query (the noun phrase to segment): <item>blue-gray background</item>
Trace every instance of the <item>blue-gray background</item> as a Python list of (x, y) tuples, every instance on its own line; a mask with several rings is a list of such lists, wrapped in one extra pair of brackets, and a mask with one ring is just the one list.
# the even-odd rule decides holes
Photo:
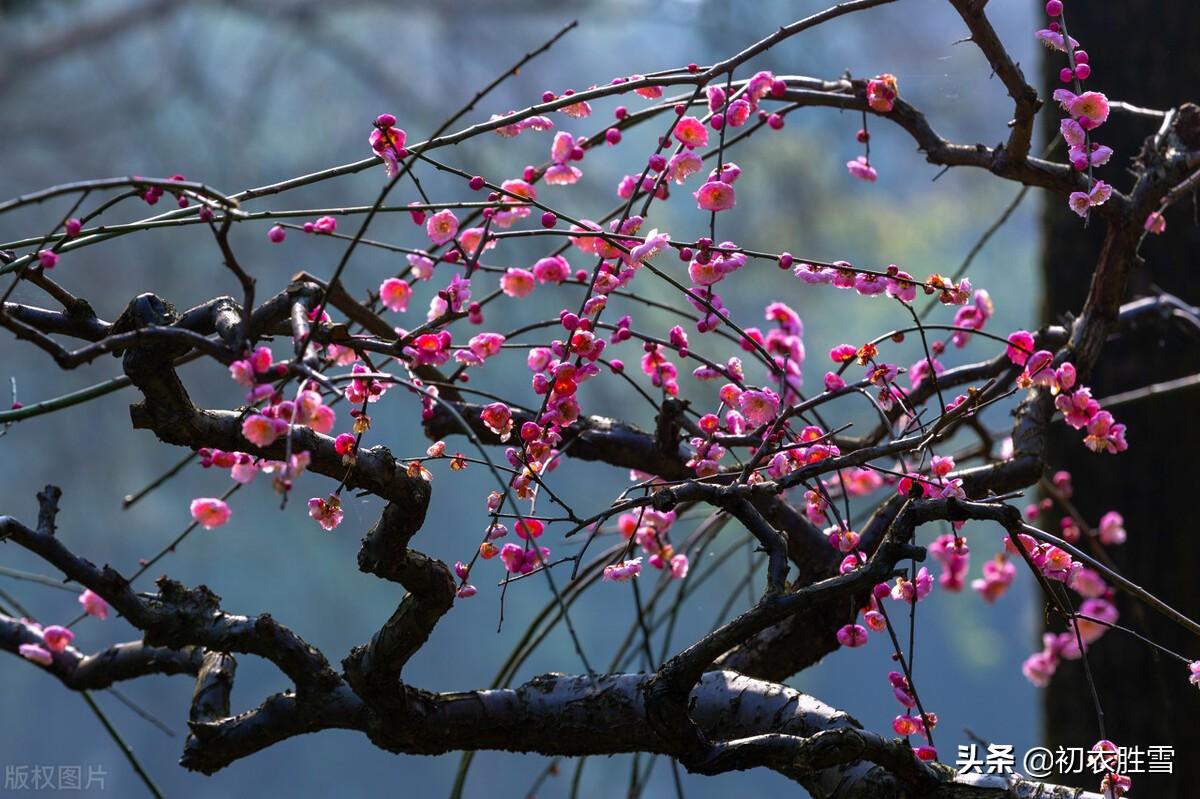
[[(391, 110), (418, 140), (495, 75), (573, 17), (581, 26), (486, 101), (474, 117), (534, 103), (545, 89), (582, 88), (617, 76), (724, 58), (778, 26), (822, 8), (816, 0), (744, 2), (307, 2), (95, 3), (13, 4), (3, 23), (9, 52), (0, 64), (0, 197), (64, 181), (123, 174), (186, 175), (231, 192), (363, 157), (371, 118)], [(901, 131), (875, 125), (871, 151), (881, 179), (872, 186), (848, 178), (843, 163), (857, 154), (858, 116), (815, 109), (791, 114), (782, 133), (755, 135), (732, 158), (744, 167), (736, 211), (720, 216), (722, 235), (758, 249), (948, 273), (1017, 191), (980, 172), (955, 171), (938, 179)], [(183, 454), (128, 426), (129, 391), (14, 426), (0, 441), (0, 508), (31, 521), (38, 488), (52, 482), (65, 488), (59, 534), (80, 555), (130, 571), (185, 526), (189, 498), (224, 491), (225, 476), (195, 466), (125, 513), (119, 499), (156, 477)], [(232, 612), (270, 611), (336, 660), (380, 625), (398, 601), (397, 587), (357, 573), (357, 539), (378, 513), (379, 501), (352, 501), (337, 532), (322, 533), (295, 500), (281, 513), (263, 478), (235, 497), (231, 524), (193, 537), (154, 571), (216, 590)], [(754, 66), (823, 77), (895, 72), (905, 95), (949, 138), (993, 143), (1005, 137), (1010, 105), (976, 49), (949, 5), (938, 0), (906, 0), (796, 36)], [(147, 678), (122, 688), (176, 730), (170, 739), (102, 692), (97, 698), (168, 796), (351, 795), (441, 796), (448, 793), (459, 757), (398, 757), (376, 750), (358, 733), (332, 732), (291, 740), (206, 778), (176, 766), (192, 685), (182, 678)], [(1036, 741), (1037, 697), (1018, 669), (1035, 640), (1036, 614), (1024, 579), (996, 608), (972, 595), (939, 594), (923, 605), (916, 665), (924, 702), (941, 717), (938, 740), (944, 760), (972, 732), (1023, 751)], [(194, 227), (133, 236), (65, 256), (55, 274), (111, 320), (135, 293), (155, 290), (183, 307), (219, 292), (239, 293), (209, 237)], [(81, 700), (16, 658), (0, 660), (0, 765), (100, 765), (108, 772), (106, 795), (139, 796), (145, 789)], [(525, 581), (509, 591), (505, 629), (496, 635), (496, 593), (483, 567), (478, 598), (455, 607), (405, 673), (412, 684), (442, 690), (485, 687), (546, 596), (543, 581)], [(858, 300), (830, 289), (807, 289), (774, 272), (737, 275), (723, 294), (748, 325), (775, 296), (796, 307), (805, 321), (809, 384), (819, 382), (829, 345), (860, 341), (907, 321), (895, 303)], [(996, 298), (998, 333), (1030, 324), (1036, 305), (1034, 201), (1027, 201), (977, 260), (969, 275)], [(897, 708), (884, 679), (890, 650), (875, 638), (865, 650), (839, 652), (788, 682), (884, 730)], [(480, 468), (454, 476), (438, 468), (428, 522), (415, 545), (449, 561), (465, 557), (480, 537), (487, 480)], [(301, 268), (329, 275), (341, 247), (294, 233), (280, 247), (267, 244), (264, 225), (246, 225), (234, 242), (265, 295)], [(654, 133), (648, 130), (587, 156), (583, 185), (543, 192), (581, 216), (598, 216), (612, 204), (615, 179), (641, 165)], [(119, 372), (111, 358), (63, 375), (30, 346), (0, 336), (0, 378), (15, 377), (26, 404), (98, 382)], [(632, 600), (625, 588), (601, 587), (572, 614), (592, 661), (604, 664), (629, 623)], [(532, 133), (510, 143), (493, 137), (441, 155), (467, 171), (504, 179), (545, 158), (549, 137)], [(523, 796), (545, 759), (488, 753), (476, 758), (467, 796)], [(257, 209), (370, 203), (383, 176), (375, 170), (269, 200)], [(690, 602), (676, 639), (682, 644), (708, 627), (745, 569), (740, 555)], [(408, 456), (424, 450), (409, 398), (394, 395), (377, 408), (373, 436)], [(571, 461), (556, 475), (565, 494), (588, 508), (608, 503), (626, 475)], [(757, 772), (683, 780), (689, 797), (745, 796), (798, 790), (779, 776)], [(1019, 61), (1032, 67), (1034, 10), (1028, 3), (993, 3), (988, 12)], [(78, 608), (69, 593), (1, 578), (0, 584), (46, 623), (66, 621)], [(581, 796), (617, 796), (628, 784), (629, 758), (594, 759), (583, 772)], [(236, 710), (286, 686), (276, 670), (244, 656), (234, 692)], [(198, 364), (185, 374), (199, 401), (235, 405), (238, 393), (218, 366)], [(554, 633), (517, 677), (582, 668), (562, 631)], [(0, 217), (0, 239), (43, 233), (66, 208), (51, 204)], [(679, 238), (700, 236), (704, 222), (681, 190), (655, 222)], [(346, 281), (359, 292), (397, 269), (397, 256), (359, 250)], [(645, 424), (649, 407), (628, 401), (614, 381), (598, 381), (584, 405), (601, 412), (621, 407)], [(88, 651), (135, 635), (121, 619), (80, 624), (77, 645)], [(401, 214), (374, 225), (372, 236), (420, 247), (420, 233)], [(540, 314), (508, 305), (491, 314), (546, 315), (579, 296), (539, 288)], [(971, 530), (975, 576), (1000, 539), (992, 529)], [(89, 24), (142, 5), (148, 10), (113, 36)], [(48, 568), (10, 544), (0, 549), (0, 564), (44, 573)], [(590, 134), (611, 114), (611, 102), (586, 121), (555, 119), (561, 129)], [(674, 795), (668, 768), (659, 763), (645, 796)], [(299, 498), (329, 491), (327, 481), (311, 475), (300, 485)], [(492, 369), (491, 385), (512, 390), (526, 380), (515, 367), (509, 380)], [(570, 764), (539, 795), (566, 796)], [(463, 188), (426, 175), (437, 196), (464, 196)], [(526, 266), (537, 250), (513, 247), (502, 258)], [(144, 217), (147, 208), (131, 204), (115, 211), (116, 220)], [(642, 290), (671, 301), (670, 290), (643, 279)], [(871, 421), (849, 404), (838, 421)], [(412, 306), (420, 316), (429, 297), (427, 285)], [(911, 340), (896, 361), (917, 360)], [(50, 302), (23, 288), (17, 298)]]

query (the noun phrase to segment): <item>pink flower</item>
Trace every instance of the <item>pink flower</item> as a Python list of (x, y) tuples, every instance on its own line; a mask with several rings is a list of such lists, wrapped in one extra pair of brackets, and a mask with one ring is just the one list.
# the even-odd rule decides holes
[(1026, 677), (1034, 686), (1043, 688), (1049, 685), (1050, 680), (1057, 668), (1059, 662), (1057, 656), (1053, 655), (1048, 652), (1044, 651), (1033, 654), (1022, 663), (1022, 671)]
[(38, 252), (39, 263), (43, 269), (51, 269), (56, 265), (59, 259), (59, 255), (51, 249), (43, 249)]
[(1154, 234), (1160, 234), (1164, 232), (1166, 228), (1166, 222), (1164, 216), (1158, 212), (1151, 212), (1147, 217), (1144, 224), (1144, 229), (1148, 232)]
[(489, 429), (498, 436), (502, 442), (507, 441), (511, 434), (513, 427), (513, 420), (511, 410), (507, 405), (501, 402), (494, 402), (485, 406), (480, 413), (480, 418)]
[(884, 73), (873, 79), (868, 81), (866, 92), (868, 104), (872, 110), (881, 113), (887, 113), (893, 110), (895, 100), (898, 95), (898, 88), (897, 81), (894, 75)]
[(673, 156), (668, 162), (665, 170), (667, 177), (677, 184), (682, 184), (689, 177), (703, 168), (703, 163), (699, 155), (690, 150), (683, 150)]
[(40, 645), (34, 644), (21, 644), (18, 648), (18, 652), (22, 657), (45, 666), (51, 665), (53, 661), (53, 656), (51, 652)]
[(340, 498), (332, 493), (327, 500), (315, 497), (308, 500), (308, 513), (315, 520), (327, 531), (331, 531), (341, 524), (344, 514), (341, 507)]
[(1109, 625), (1114, 624), (1119, 620), (1119, 614), (1115, 605), (1107, 599), (1101, 598), (1088, 598), (1079, 606), (1079, 614), (1098, 620), (1094, 622), (1084, 618), (1077, 619), (1078, 632), (1086, 645), (1094, 642), (1110, 629)]
[(855, 159), (847, 162), (846, 166), (852, 177), (868, 182), (875, 182), (877, 179), (877, 172), (868, 162), (865, 156), (859, 156)]
[(320, 234), (330, 234), (336, 231), (337, 221), (335, 217), (331, 216), (322, 216), (312, 223), (312, 232)]
[[(1061, 52), (1067, 52), (1066, 43), (1061, 32), (1048, 29), (1043, 29), (1036, 31), (1035, 37), (1046, 46), (1054, 50)], [(1069, 41), (1072, 49), (1078, 48), (1079, 44), (1072, 36)]]
[(686, 147), (693, 148), (706, 146), (708, 142), (708, 129), (700, 120), (692, 116), (685, 116), (678, 120), (674, 129), (674, 137)]
[(373, 151), (384, 160), (387, 174), (393, 177), (398, 171), (398, 161), (407, 154), (404, 148), (406, 138), (406, 134), (404, 130), (394, 126), (396, 119), (394, 115), (388, 114), (381, 114), (375, 121), (375, 126), (369, 137), (369, 143)]
[(1102, 180), (1097, 180), (1089, 192), (1085, 193), (1080, 191), (1072, 192), (1069, 197), (1069, 207), (1081, 217), (1088, 215), (1090, 207), (1101, 205), (1111, 197), (1112, 188)]
[(213, 529), (227, 523), (231, 515), (230, 507), (222, 500), (218, 498), (197, 498), (190, 503), (190, 511), (194, 520), (206, 529)]
[(537, 281), (544, 284), (549, 282), (560, 283), (570, 278), (571, 274), (570, 264), (560, 254), (540, 259), (533, 266), (532, 271)]
[(1100, 409), (1100, 404), (1092, 398), (1090, 389), (1084, 387), (1070, 394), (1060, 394), (1055, 400), (1055, 406), (1062, 413), (1067, 424), (1076, 429), (1081, 429), (1085, 427)]
[(845, 381), (838, 375), (834, 372), (826, 372), (824, 379), (824, 386), (826, 391), (837, 391), (843, 389), (846, 385)]
[(242, 426), (242, 434), (247, 440), (256, 445), (262, 447), (268, 446), (287, 430), (287, 423), (283, 420), (276, 418), (269, 418), (261, 414), (253, 414), (245, 419)]
[(769, 389), (765, 388), (760, 390), (744, 390), (738, 398), (738, 406), (741, 412), (751, 424), (755, 427), (770, 423), (777, 416), (780, 406), (780, 397)]
[(1191, 662), (1188, 664), (1189, 672), (1189, 682), (1193, 685), (1200, 687), (1200, 660)]
[(379, 286), (379, 297), (384, 306), (393, 312), (403, 312), (407, 310), (408, 304), (413, 292), (411, 286), (403, 280), (394, 277), (384, 280)]
[(1088, 433), (1084, 440), (1085, 445), (1090, 449), (1098, 453), (1108, 452), (1114, 454), (1125, 451), (1128, 447), (1125, 437), (1126, 425), (1115, 422), (1110, 412), (1101, 410), (1093, 416), (1088, 425)]
[(689, 569), (689, 561), (686, 555), (681, 553), (672, 556), (669, 562), (669, 569), (673, 578), (678, 579), (682, 579), (687, 576)]
[(1088, 120), (1080, 123), (1085, 129), (1093, 129), (1105, 122), (1109, 114), (1109, 104), (1105, 95), (1098, 92), (1090, 91), (1077, 95), (1065, 89), (1054, 90), (1053, 97), (1075, 120)]
[(604, 569), (602, 578), (604, 581), (617, 582), (621, 582), (630, 580), (639, 575), (642, 568), (641, 564), (642, 558), (638, 557), (633, 559), (624, 561), (619, 564), (613, 564), (607, 565)]
[(530, 573), (549, 557), (551, 551), (546, 547), (523, 549), (521, 545), (508, 543), (501, 548), (500, 557), (508, 572), (526, 574)]
[(1008, 589), (1016, 575), (1016, 566), (1001, 554), (992, 560), (985, 563), (983, 567), (983, 577), (972, 582), (971, 586), (986, 602), (991, 603), (995, 601)]
[(109, 607), (106, 601), (101, 597), (90, 589), (85, 589), (79, 596), (77, 601), (82, 605), (86, 614), (102, 620), (106, 619), (108, 615)]
[(413, 341), (411, 346), (405, 348), (404, 353), (410, 357), (418, 365), (429, 365), (438, 366), (450, 359), (450, 348), (452, 341), (452, 334), (446, 330), (442, 330), (437, 333), (426, 333), (419, 336)]
[(693, 195), (696, 199), (699, 209), (709, 211), (719, 211), (731, 209), (735, 204), (735, 189), (727, 183), (717, 180), (712, 180), (702, 185)]
[(505, 295), (518, 298), (528, 296), (536, 286), (534, 273), (520, 268), (509, 268), (500, 279), (500, 286)]
[(252, 387), (256, 384), (255, 372), (249, 360), (245, 359), (240, 359), (230, 364), (229, 369), (231, 378), (237, 383), (246, 387)]
[(430, 216), (426, 223), (427, 235), (435, 245), (441, 245), (453, 239), (458, 231), (458, 220), (452, 210), (445, 209)]
[(1009, 335), (1008, 339), (1009, 345), (1006, 350), (1006, 355), (1013, 364), (1020, 366), (1024, 366), (1035, 346), (1035, 339), (1030, 332), (1023, 330), (1018, 330)]
[(582, 171), (576, 167), (568, 164), (556, 164), (548, 167), (544, 174), (544, 178), (549, 185), (568, 185), (576, 183), (582, 176)]
[(891, 589), (891, 595), (894, 600), (915, 603), (926, 597), (933, 588), (933, 579), (926, 567), (921, 567), (914, 582), (901, 577), (897, 577), (895, 586)]
[(1102, 543), (1106, 545), (1120, 545), (1126, 541), (1127, 536), (1122, 515), (1115, 511), (1110, 511), (1101, 518), (1098, 527), (1098, 534)]
[(867, 643), (868, 635), (866, 628), (861, 625), (855, 624), (847, 624), (839, 629), (836, 634), (836, 638), (841, 645), (850, 648), (859, 647)]
[(52, 625), (45, 628), (43, 632), (43, 639), (47, 648), (54, 652), (62, 652), (69, 646), (74, 637), (74, 633), (69, 629), (65, 627), (57, 625)]
[(1099, 166), (1107, 162), (1113, 153), (1112, 148), (1097, 144), (1092, 144), (1089, 151), (1085, 129), (1075, 119), (1067, 118), (1060, 121), (1060, 131), (1064, 139), (1069, 144), (1068, 159), (1077, 169), (1082, 170), (1086, 169), (1088, 165)]

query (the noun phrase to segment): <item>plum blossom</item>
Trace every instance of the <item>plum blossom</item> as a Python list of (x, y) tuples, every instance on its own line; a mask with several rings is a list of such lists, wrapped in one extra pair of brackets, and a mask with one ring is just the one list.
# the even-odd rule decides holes
[(406, 140), (406, 133), (403, 129), (395, 127), (396, 119), (394, 115), (385, 113), (378, 116), (375, 121), (375, 125), (369, 137), (369, 143), (374, 153), (384, 160), (387, 176), (394, 177), (398, 172), (398, 163), (407, 153), (404, 147)]
[(737, 401), (738, 407), (747, 420), (755, 427), (770, 423), (778, 414), (780, 406), (780, 398), (775, 392), (767, 388), (759, 390), (748, 390), (742, 392)]
[(307, 503), (309, 515), (320, 524), (324, 530), (331, 531), (340, 525), (344, 516), (339, 497), (335, 494), (331, 494), (326, 500), (318, 497), (310, 498)]
[(53, 652), (63, 652), (70, 644), (74, 637), (74, 633), (69, 629), (65, 627), (57, 625), (50, 625), (45, 628), (43, 632), (43, 640), (47, 648)]
[[(604, 581), (615, 582), (621, 582), (630, 580), (639, 575), (642, 569), (642, 558), (638, 557), (628, 560), (626, 560), (619, 564), (610, 564), (604, 567), (602, 578)], [(686, 573), (686, 564), (683, 571)]]
[(674, 137), (687, 148), (693, 148), (708, 146), (708, 129), (700, 120), (692, 116), (684, 116), (677, 121), (673, 133)]
[(878, 174), (876, 170), (870, 165), (865, 156), (859, 156), (853, 160), (846, 162), (846, 166), (851, 176), (867, 182), (876, 182)]
[[(1066, 52), (1067, 48), (1066, 41), (1061, 31), (1052, 29), (1042, 29), (1035, 32), (1035, 38), (1049, 48), (1061, 52)], [(1068, 37), (1071, 50), (1077, 49), (1080, 43), (1072, 37)]]
[(1120, 423), (1116, 423), (1110, 412), (1101, 410), (1094, 415), (1088, 424), (1088, 432), (1084, 440), (1085, 445), (1094, 452), (1116, 454), (1129, 449), (1125, 438), (1126, 426)]
[(850, 648), (859, 647), (865, 644), (868, 639), (868, 632), (864, 626), (856, 624), (847, 624), (839, 629), (836, 634), (836, 638), (841, 645)]
[(561, 131), (555, 134), (551, 148), (551, 159), (553, 163), (544, 173), (545, 181), (552, 185), (569, 185), (575, 183), (582, 175), (582, 171), (568, 163), (569, 160), (578, 160), (576, 156), (582, 157), (582, 150), (577, 151), (577, 144), (574, 138), (568, 133)]
[(894, 103), (898, 95), (898, 86), (896, 76), (886, 73), (868, 81), (866, 91), (868, 104), (872, 110), (881, 113), (887, 113), (893, 110)]
[(503, 402), (494, 402), (485, 406), (480, 413), (480, 418), (489, 429), (498, 436), (502, 442), (507, 441), (511, 434), (513, 427), (513, 419), (511, 409)]
[(1105, 95), (1099, 92), (1090, 91), (1077, 95), (1065, 89), (1058, 89), (1053, 92), (1053, 98), (1086, 130), (1094, 129), (1105, 122), (1109, 114), (1109, 104)]
[(1111, 197), (1112, 187), (1102, 180), (1097, 180), (1088, 192), (1076, 191), (1069, 194), (1069, 208), (1081, 217), (1087, 216), (1091, 207), (1101, 205)]
[(103, 620), (107, 618), (109, 609), (107, 602), (100, 596), (90, 589), (85, 589), (77, 599), (82, 606), (87, 615)]
[(534, 273), (520, 268), (508, 268), (505, 273), (500, 279), (500, 287), (507, 296), (518, 298), (527, 296), (533, 291), (536, 285)]
[(1106, 545), (1120, 545), (1126, 541), (1127, 536), (1122, 515), (1115, 511), (1110, 511), (1101, 518), (1097, 530), (1101, 542)]
[(227, 523), (231, 515), (231, 511), (228, 505), (222, 500), (218, 498), (197, 498), (190, 503), (190, 513), (196, 522), (206, 529), (213, 529)]
[(413, 292), (411, 286), (406, 281), (393, 277), (385, 280), (380, 284), (379, 291), (380, 300), (388, 310), (396, 312), (403, 312), (407, 310), (408, 304)]
[(1079, 122), (1071, 118), (1064, 118), (1060, 123), (1060, 133), (1069, 146), (1068, 159), (1078, 169), (1082, 170), (1090, 166), (1100, 166), (1107, 163), (1113, 153), (1112, 148), (1097, 144), (1092, 144), (1089, 151), (1086, 131)]
[(730, 184), (717, 180), (710, 180), (701, 186), (693, 195), (697, 201), (698, 209), (712, 212), (726, 210), (734, 207), (736, 201), (734, 188)]
[(47, 649), (39, 644), (22, 644), (17, 648), (20, 656), (44, 666), (50, 666), (53, 662), (53, 654)]
[(430, 216), (426, 223), (426, 231), (428, 236), (433, 243), (440, 246), (453, 239), (458, 231), (459, 223), (455, 214), (450, 209), (445, 209)]

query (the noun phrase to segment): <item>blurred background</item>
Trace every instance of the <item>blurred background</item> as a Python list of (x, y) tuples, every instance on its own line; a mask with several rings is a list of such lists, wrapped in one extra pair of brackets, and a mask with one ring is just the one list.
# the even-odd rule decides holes
[[(580, 27), (489, 97), (465, 123), (537, 102), (544, 90), (581, 89), (623, 75), (724, 58), (785, 23), (824, 8), (817, 0), (528, 2), (85, 1), (1, 3), (7, 49), (0, 62), (0, 198), (63, 182), (118, 175), (185, 175), (230, 193), (365, 157), (371, 119), (390, 110), (415, 141), (423, 138), (492, 78), (574, 18)], [(743, 167), (736, 210), (720, 216), (718, 235), (759, 250), (950, 274), (1019, 190), (980, 171), (955, 170), (938, 178), (904, 133), (881, 124), (871, 128), (875, 185), (852, 180), (843, 165), (859, 153), (857, 115), (813, 108), (790, 114), (784, 130), (753, 135), (730, 156)], [(233, 521), (216, 531), (199, 531), (149, 574), (212, 587), (232, 613), (270, 612), (336, 661), (372, 634), (395, 607), (400, 589), (356, 571), (358, 539), (377, 517), (379, 500), (348, 500), (345, 523), (331, 535), (306, 518), (302, 498), (329, 492), (330, 482), (309, 474), (283, 512), (263, 477), (233, 497)], [(229, 486), (226, 474), (194, 465), (125, 512), (120, 499), (148, 484), (186, 454), (129, 427), (129, 390), (14, 426), (0, 441), (0, 506), (5, 514), (34, 519), (36, 491), (49, 482), (64, 487), (59, 535), (81, 556), (130, 572), (184, 529), (192, 496), (217, 496)], [(747, 68), (828, 78), (895, 73), (902, 91), (948, 139), (994, 143), (1007, 137), (1008, 99), (958, 19), (944, 0), (908, 0), (833, 22), (774, 48)], [(206, 778), (178, 767), (192, 685), (187, 679), (153, 677), (120, 688), (174, 731), (171, 738), (103, 691), (96, 698), (167, 796), (203, 797), (364, 795), (447, 796), (460, 757), (393, 757), (356, 733), (332, 731), (287, 741)], [(973, 595), (940, 592), (922, 605), (915, 667), (924, 703), (939, 716), (937, 747), (946, 761), (972, 736), (1026, 750), (1038, 740), (1037, 695), (1020, 673), (1020, 662), (1036, 647), (1042, 621), (1025, 576), (992, 608)], [(63, 256), (55, 275), (111, 321), (135, 294), (153, 290), (184, 308), (220, 293), (240, 294), (208, 233), (192, 226), (129, 236)], [(104, 795), (139, 796), (146, 790), (81, 699), (25, 663), (1, 659), (0, 763), (6, 765), (91, 765), (107, 771)], [(405, 672), (410, 683), (437, 691), (486, 687), (549, 594), (542, 580), (525, 580), (510, 588), (499, 634), (494, 562), (477, 567), (478, 597), (457, 604)], [(819, 385), (830, 345), (867, 339), (909, 322), (897, 304), (802, 285), (772, 270), (768, 279), (731, 279), (721, 293), (743, 324), (758, 324), (767, 301), (781, 299), (799, 311), (806, 327), (808, 385)], [(995, 333), (1034, 325), (1038, 312), (1035, 199), (1028, 199), (976, 258), (968, 276), (996, 302)], [(886, 732), (898, 708), (885, 679), (891, 651), (881, 636), (862, 650), (839, 651), (788, 682)], [(480, 467), (456, 475), (437, 465), (429, 518), (414, 546), (449, 562), (467, 558), (481, 536), (489, 479)], [(281, 246), (267, 243), (265, 222), (237, 226), (232, 242), (266, 297), (302, 268), (322, 277), (331, 274), (343, 245), (293, 232)], [(588, 153), (581, 185), (542, 194), (581, 217), (598, 217), (614, 205), (616, 180), (640, 167), (658, 132), (646, 125), (617, 146)], [(64, 375), (34, 348), (0, 335), (1, 390), (15, 377), (22, 403), (46, 399), (120, 374), (111, 358)], [(687, 603), (674, 639), (680, 647), (747, 604), (747, 554), (739, 551)], [(632, 620), (633, 599), (625, 586), (599, 586), (571, 611), (586, 653), (603, 668)], [(439, 154), (455, 166), (499, 181), (546, 159), (549, 136), (527, 133), (513, 141), (490, 137)], [(525, 796), (547, 759), (483, 752), (467, 775), (466, 796)], [(370, 204), (384, 176), (375, 169), (256, 203), (255, 210)], [(412, 400), (396, 393), (375, 407), (371, 438), (408, 457), (425, 451)], [(602, 507), (627, 483), (621, 471), (568, 461), (555, 476), (561, 493), (588, 509)], [(682, 776), (688, 797), (747, 796), (800, 790), (779, 776), (760, 771), (712, 778)], [(988, 14), (1018, 62), (1034, 64), (1034, 4), (992, 3)], [(0, 577), (2, 587), (45, 623), (66, 622), (79, 609), (71, 593)], [(578, 301), (578, 289), (539, 289), (539, 302), (492, 306), (487, 329), (504, 329)], [(589, 760), (580, 777), (579, 796), (620, 796), (630, 783), (630, 757)], [(273, 667), (243, 656), (234, 691), (235, 711), (249, 708), (287, 684)], [(241, 391), (212, 363), (182, 370), (195, 400), (213, 406), (236, 406)], [(654, 225), (680, 239), (702, 235), (708, 220), (695, 212), (690, 186), (659, 207)], [(521, 669), (513, 685), (545, 671), (580, 671), (570, 639), (558, 628)], [(344, 281), (358, 295), (403, 266), (402, 256), (359, 248)], [(0, 240), (38, 235), (56, 223), (69, 206), (49, 203), (0, 216)], [(596, 381), (584, 410), (622, 414), (645, 426), (654, 413), (612, 381)], [(87, 652), (136, 636), (119, 618), (78, 624), (76, 645)], [(373, 238), (421, 247), (425, 237), (401, 213), (377, 221)], [(488, 386), (502, 393), (528, 392), (525, 369), (514, 357), (512, 369), (491, 368)], [(556, 117), (558, 129), (591, 134), (611, 118), (614, 103), (597, 103), (591, 120)], [(995, 529), (967, 530), (975, 554), (972, 578), (1001, 543)], [(641, 795), (675, 796), (670, 767), (660, 760)], [(537, 795), (567, 797), (575, 765), (565, 761)], [(421, 178), (434, 197), (467, 199), (465, 188), (426, 171)], [(492, 260), (527, 266), (541, 252), (531, 245), (505, 245)], [(46, 565), (7, 545), (0, 558), (6, 567), (46, 573)], [(126, 222), (168, 209), (121, 205), (110, 219)], [(948, 365), (992, 355), (979, 343), (945, 358)], [(730, 528), (692, 568), (716, 559), (738, 532)], [(845, 405), (837, 422), (871, 423), (867, 409)], [(423, 318), (432, 285), (424, 284), (406, 318)], [(917, 361), (919, 343), (909, 340), (890, 361)], [(667, 286), (644, 284), (653, 298), (678, 303)], [(664, 329), (666, 320), (639, 311), (638, 322)], [(21, 288), (15, 298), (46, 305), (37, 291)], [(414, 200), (406, 183), (394, 198)], [(1004, 407), (988, 418), (1002, 428)]]

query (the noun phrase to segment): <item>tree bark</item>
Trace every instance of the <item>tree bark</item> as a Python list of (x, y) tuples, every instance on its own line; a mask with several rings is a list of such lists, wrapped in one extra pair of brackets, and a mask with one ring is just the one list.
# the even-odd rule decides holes
[[(1123, 514), (1129, 534), (1127, 544), (1109, 549), (1121, 572), (1194, 619), (1200, 614), (1200, 592), (1194, 591), (1194, 566), (1200, 559), (1200, 544), (1182, 477), (1195, 472), (1195, 452), (1200, 449), (1200, 423), (1195, 414), (1197, 395), (1189, 390), (1115, 406), (1112, 413), (1129, 427), (1131, 449), (1118, 457), (1119, 468), (1081, 446), (1079, 432), (1056, 424), (1049, 440), (1048, 463), (1073, 473), (1075, 503), (1092, 525), (1109, 509)], [(1200, 765), (1189, 756), (1200, 749), (1200, 727), (1193, 722), (1200, 707), (1200, 694), (1188, 683), (1186, 666), (1115, 630), (1094, 645), (1091, 661), (1108, 737), (1124, 747), (1175, 746), (1175, 774), (1132, 774), (1135, 795), (1190, 797), (1200, 795)], [(1196, 46), (1200, 6), (1191, 0), (1067, 5), (1069, 32), (1089, 54), (1093, 75), (1086, 88), (1140, 106), (1165, 110), (1195, 98), (1194, 87), (1183, 76), (1200, 74), (1200, 50)], [(1127, 331), (1107, 344), (1089, 381), (1098, 397), (1200, 372), (1196, 328), (1162, 318)], [(1106, 222), (1094, 215), (1085, 228), (1060, 196), (1045, 195), (1042, 214), (1045, 319), (1054, 320), (1082, 303), (1098, 256)], [(1128, 298), (1167, 291), (1192, 304), (1200, 302), (1200, 275), (1193, 263), (1200, 240), (1192, 202), (1183, 201), (1167, 213), (1168, 229), (1164, 236), (1149, 236), (1140, 250), (1144, 260), (1131, 275)], [(1081, 661), (1063, 661), (1044, 696), (1044, 741), (1048, 747), (1088, 747), (1101, 736)], [(1158, 127), (1158, 120), (1115, 113), (1093, 136), (1116, 151), (1112, 161), (1096, 175), (1123, 190), (1129, 181), (1124, 169)], [(1198, 654), (1196, 642), (1186, 632), (1119, 599), (1120, 622), (1188, 657)], [(1043, 59), (1044, 96), (1061, 86), (1057, 72), (1066, 64), (1063, 54), (1048, 51)], [(1047, 108), (1041, 123), (1047, 141), (1058, 135), (1059, 114)], [(1066, 783), (1095, 788), (1096, 778), (1091, 773), (1057, 778)], [(1043, 523), (1055, 524), (1057, 512)], [(1063, 629), (1052, 619), (1050, 629)]]

